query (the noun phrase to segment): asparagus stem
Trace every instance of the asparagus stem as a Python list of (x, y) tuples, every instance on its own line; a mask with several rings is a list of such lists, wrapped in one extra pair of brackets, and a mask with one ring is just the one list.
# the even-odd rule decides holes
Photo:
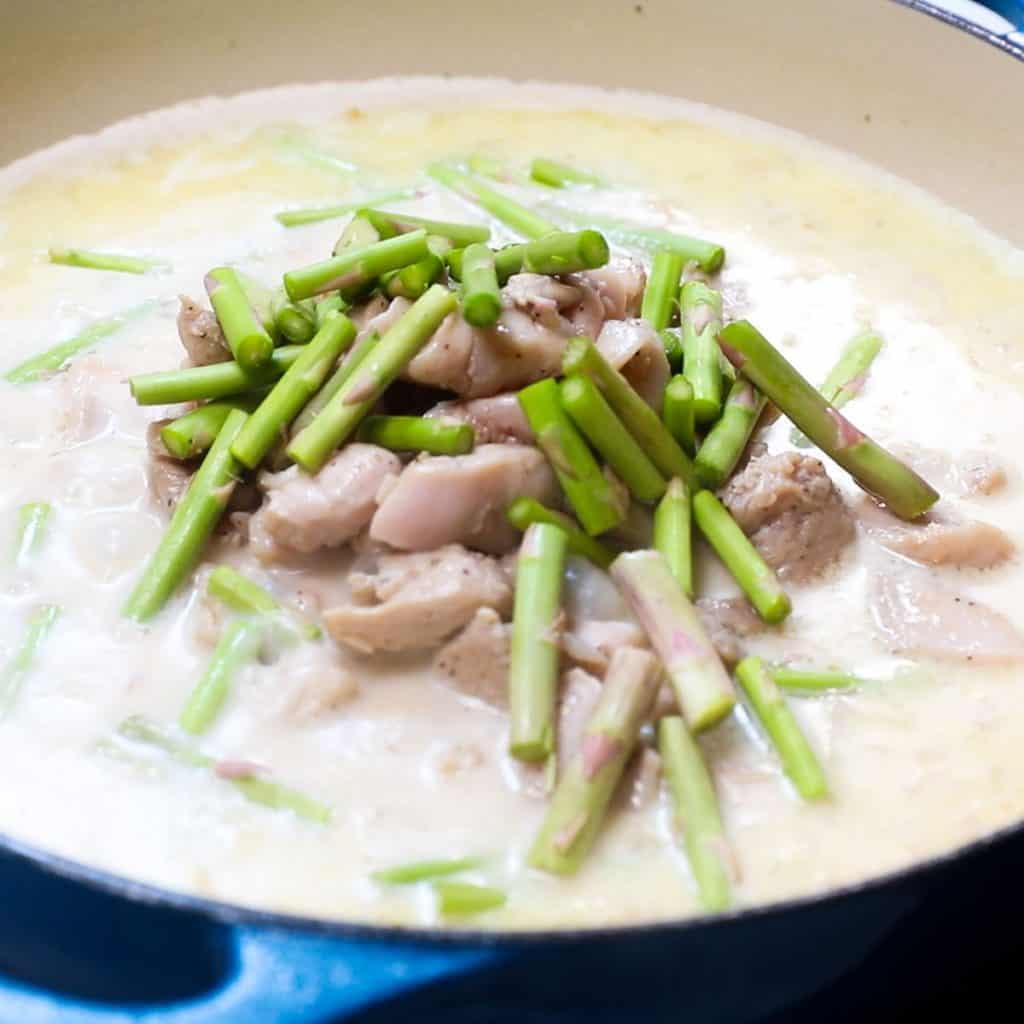
[(430, 252), (424, 259), (405, 267), (382, 276), (381, 281), (384, 292), (391, 297), (401, 297), (413, 301), (421, 297), (431, 285), (440, 279), (444, 269), (444, 262), (436, 253)]
[(721, 415), (722, 401), (722, 374), (717, 340), (722, 323), (722, 295), (699, 280), (685, 282), (679, 293), (680, 311), (684, 357), (684, 374), (694, 390), (694, 411), (696, 423), (702, 425), (714, 422)]
[[(360, 361), (353, 372), (310, 424), (291, 440), (287, 450), (289, 456), (310, 473), (316, 473), (339, 445), (354, 432), (359, 423), (414, 356), (427, 342), (444, 319), (456, 306), (455, 295), (436, 283), (417, 301)], [(395, 241), (415, 237), (410, 234), (398, 237)]]
[(778, 753), (784, 770), (801, 796), (807, 800), (821, 799), (827, 795), (828, 787), (819, 762), (767, 668), (759, 658), (748, 657), (736, 666), (736, 675), (768, 737)]
[(510, 653), (509, 688), (510, 728), (509, 751), (515, 758), (530, 762), (542, 761), (554, 752), (554, 727), (560, 653), (558, 620), (561, 612), (561, 592), (568, 537), (559, 527), (545, 523), (536, 523), (529, 526), (524, 535), (517, 560), (514, 614)]
[(723, 329), (720, 338), (723, 349), (737, 368), (817, 446), (851, 474), (858, 484), (901, 518), (914, 519), (926, 512), (939, 498), (938, 493), (911, 469), (861, 432), (819, 394), (777, 350), (747, 321), (738, 321)]
[(468, 453), (474, 448), (475, 430), (470, 424), (450, 424), (434, 419), (412, 416), (369, 416), (361, 425), (357, 435), (359, 440), (395, 451), (415, 451), (438, 455), (454, 456)]
[[(267, 615), (280, 613), (283, 609), (270, 592), (227, 565), (220, 565), (211, 572), (207, 581), (207, 591), (232, 609), (247, 614)], [(322, 630), (312, 622), (303, 622), (301, 633), (307, 640), (319, 640), (322, 636)]]
[(267, 625), (257, 619), (240, 619), (229, 624), (224, 631), (203, 674), (189, 698), (180, 717), (179, 724), (184, 731), (194, 734), (205, 732), (211, 727), (226, 699), (234, 678), (243, 667), (257, 658), (263, 644)]
[(4, 379), (12, 383), (18, 384), (35, 382), (61, 369), (75, 356), (93, 348), (97, 344), (115, 333), (126, 324), (149, 312), (156, 304), (152, 301), (148, 301), (102, 320), (95, 322), (73, 337), (58, 344), (45, 351), (22, 362), (4, 374)]
[(677, 303), (684, 263), (682, 254), (671, 250), (663, 249), (655, 252), (643, 297), (641, 317), (646, 320), (659, 332), (669, 327)]
[(185, 402), (214, 400), (261, 390), (283, 375), (305, 350), (305, 346), (285, 346), (274, 350), (269, 363), (255, 371), (246, 371), (237, 362), (231, 361), (180, 370), (162, 371), (139, 375), (129, 379), (130, 391), (139, 405), (171, 405)]
[(197, 457), (209, 449), (231, 411), (236, 408), (249, 412), (262, 400), (262, 396), (253, 395), (207, 403), (177, 418), (161, 429), (160, 435), (163, 445), (172, 456), (183, 461)]
[(632, 437), (593, 382), (587, 377), (571, 377), (562, 381), (560, 388), (562, 405), (580, 430), (638, 501), (655, 502), (665, 493), (666, 483), (657, 468)]
[(318, 391), (335, 365), (340, 355), (355, 339), (356, 327), (343, 313), (333, 313), (294, 363), (248, 419), (232, 445), (232, 454), (245, 466), (252, 469), (258, 465), (302, 409)]
[(237, 363), (245, 370), (250, 371), (259, 369), (269, 362), (274, 349), (274, 341), (258, 318), (251, 302), (236, 272), (232, 268), (220, 267), (212, 270), (206, 275), (205, 282), (207, 292), (229, 347)]
[(806, 693), (853, 689), (869, 684), (869, 680), (837, 670), (811, 669), (799, 669), (781, 665), (771, 666), (769, 671), (776, 684), (784, 690)]
[(506, 894), (501, 889), (467, 883), (441, 880), (434, 883), (433, 887), (437, 900), (439, 913), (443, 916), (467, 916), (476, 915), (503, 906), (507, 900)]
[(472, 325), (479, 327), (490, 327), (496, 323), (501, 313), (502, 305), (493, 252), (483, 244), (474, 243), (467, 246), (463, 252), (461, 270), (461, 301), (463, 318)]
[(727, 480), (744, 452), (765, 405), (765, 400), (747, 380), (740, 378), (731, 387), (720, 417), (705, 437), (695, 458), (695, 468), (702, 485), (713, 490), (720, 488)]
[(725, 855), (728, 845), (720, 815), (714, 786), (698, 744), (680, 717), (671, 716), (660, 719), (658, 730), (658, 739), (663, 769), (682, 828), (687, 855), (703, 907), (711, 911), (722, 911), (731, 903), (730, 878)]
[(539, 446), (547, 457), (581, 525), (589, 535), (596, 536), (620, 524), (625, 519), (625, 508), (616, 490), (603, 473), (583, 438), (561, 405), (559, 386), (553, 379), (544, 379), (519, 392), (519, 401)]
[(149, 560), (139, 580), (123, 608), (123, 615), (140, 622), (150, 619), (161, 609), (177, 587), (194, 567), (201, 557), (204, 547), (226, 508), (241, 468), (231, 453), (231, 445), (246, 421), (247, 415), (240, 410), (232, 410), (178, 505), (158, 547)]
[(315, 330), (320, 330), (324, 325), (332, 312), (346, 312), (349, 307), (338, 292), (333, 292), (314, 299), (315, 323)]
[(441, 163), (434, 163), (427, 167), (427, 173), (442, 185), (479, 206), (516, 232), (528, 238), (538, 238), (558, 230), (556, 226), (539, 215), (492, 188), (473, 176)]
[(699, 529), (741, 588), (762, 619), (769, 624), (779, 624), (791, 613), (791, 602), (775, 574), (726, 509), (713, 493), (704, 489), (693, 497), (693, 515)]
[(484, 862), (482, 857), (465, 857), (456, 859), (438, 859), (421, 861), (404, 864), (373, 872), (370, 878), (379, 883), (393, 885), (414, 884), (463, 872), (479, 867)]
[[(883, 339), (875, 332), (866, 332), (855, 337), (848, 343), (836, 364), (829, 373), (819, 389), (820, 395), (837, 410), (843, 406), (862, 391), (872, 364), (884, 345)], [(809, 447), (811, 443), (801, 431), (794, 427), (791, 433), (791, 442), (800, 447)]]
[(136, 274), (140, 275), (158, 267), (165, 266), (159, 261), (127, 255), (105, 253), (77, 248), (49, 248), (48, 253), (49, 263), (89, 269)]
[(680, 587), (663, 555), (655, 551), (636, 551), (619, 556), (612, 565), (611, 574), (648, 636), (669, 677), (679, 706), (690, 728), (699, 731), (712, 726), (729, 714), (735, 703), (735, 694), (731, 681), (706, 632), (697, 612)]
[(569, 552), (586, 558), (601, 568), (607, 569), (615, 557), (614, 553), (604, 545), (584, 532), (571, 517), (561, 512), (547, 508), (535, 499), (527, 497), (520, 497), (510, 504), (506, 512), (507, 518), (519, 530), (525, 532), (530, 525), (536, 523), (544, 523), (559, 527), (567, 536)]
[(526, 272), (549, 275), (558, 275), (578, 272), (603, 266), (607, 263), (610, 255), (608, 245), (604, 237), (597, 231), (587, 229), (576, 232), (554, 232), (527, 243), (523, 251), (522, 269)]
[(363, 208), (360, 212), (373, 226), (383, 239), (418, 230), (425, 230), (428, 234), (442, 237), (449, 240), (454, 246), (465, 247), (475, 243), (485, 243), (489, 240), (491, 232), (487, 225), (457, 223), (433, 220), (415, 216), (369, 208)]
[(317, 328), (316, 310), (313, 300), (305, 300), (300, 303), (292, 303), (282, 289), (274, 296), (272, 310), (275, 324), (279, 333), (286, 341), (297, 344), (305, 344), (313, 337)]
[(358, 247), (364, 247), (378, 242), (382, 239), (380, 234), (367, 217), (360, 214), (351, 219), (342, 232), (332, 250), (332, 256), (338, 257), (347, 249)]
[(659, 666), (653, 655), (637, 648), (625, 647), (616, 650), (609, 666), (598, 703), (586, 726), (580, 745), (564, 769), (528, 858), (531, 866), (556, 874), (572, 874), (576, 872), (598, 835), (613, 794), (636, 743), (640, 728), (651, 707), (660, 678)]
[(0, 674), (0, 718), (8, 712), (16, 700), (26, 677), (32, 668), (39, 650), (61, 613), (61, 609), (55, 605), (43, 605), (36, 609), (29, 621), (27, 631), (21, 643)]
[(722, 266), (725, 256), (724, 248), (716, 244), (663, 229), (645, 227), (616, 219), (545, 202), (543, 212), (549, 214), (557, 224), (584, 227), (599, 228), (609, 240), (625, 247), (652, 253), (665, 249), (678, 253), (685, 263), (695, 262), (701, 270), (711, 273), (718, 270)]
[(22, 564), (32, 555), (38, 552), (44, 540), (47, 527), (53, 512), (52, 506), (45, 502), (32, 502), (21, 505), (17, 512), (17, 530), (13, 561), (17, 564)]
[(676, 330), (664, 329), (658, 333), (663, 343), (671, 371), (677, 374), (681, 371), (684, 361), (684, 356), (681, 338)]
[(566, 376), (581, 376), (589, 378), (600, 390), (624, 425), (665, 478), (679, 476), (690, 488), (696, 483), (692, 464), (655, 412), (633, 388), (624, 377), (607, 362), (589, 339), (577, 337), (572, 339), (567, 346), (563, 358), (563, 371)]
[(332, 810), (326, 805), (280, 783), (253, 775), (241, 777), (234, 777), (218, 772), (218, 760), (175, 738), (171, 733), (140, 716), (133, 716), (121, 724), (117, 732), (126, 739), (158, 748), (182, 764), (207, 769), (219, 779), (228, 782), (250, 801), (270, 808), (290, 810), (299, 817), (318, 824), (328, 824)]
[(688, 456), (693, 456), (696, 449), (694, 394), (691, 383), (680, 373), (672, 378), (666, 388), (663, 401), (663, 417), (666, 428), (679, 445)]
[(465, 161), (467, 169), (473, 174), (501, 181), (506, 181), (510, 179), (510, 174), (504, 164), (493, 158), (480, 154), (471, 154)]
[(299, 226), (344, 217), (369, 205), (374, 206), (383, 203), (402, 200), (414, 196), (414, 190), (401, 190), (354, 202), (319, 207), (305, 208), (278, 212), (274, 218), (282, 225), (288, 227)]
[(530, 176), (535, 182), (555, 188), (563, 188), (575, 186), (587, 186), (600, 187), (605, 184), (599, 177), (591, 173), (554, 160), (542, 158), (535, 158), (530, 164)]
[[(522, 270), (527, 243), (517, 243), (503, 248), (494, 252), (495, 270), (500, 285), (504, 285), (510, 277)], [(453, 249), (446, 254), (445, 260), (452, 277), (461, 281), (463, 274), (462, 269), (465, 249)]]
[(426, 231), (420, 230), (362, 246), (354, 245), (346, 248), (330, 259), (288, 272), (284, 276), (284, 286), (292, 301), (298, 301), (321, 293), (337, 290), (351, 292), (374, 281), (382, 274), (405, 267), (424, 259), (429, 255)]
[(691, 498), (684, 483), (678, 478), (674, 478), (668, 485), (667, 491), (655, 510), (653, 547), (663, 555), (675, 579), (686, 595), (692, 599), (694, 595)]

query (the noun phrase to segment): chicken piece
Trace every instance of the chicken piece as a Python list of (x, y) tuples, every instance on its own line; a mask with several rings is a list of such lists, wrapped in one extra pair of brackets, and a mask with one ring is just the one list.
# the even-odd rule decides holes
[(232, 355), (215, 314), (185, 295), (179, 295), (180, 306), (177, 321), (179, 337), (192, 365), (203, 366), (227, 361), (231, 359)]
[(535, 448), (517, 445), (484, 445), (463, 456), (421, 457), (406, 467), (395, 484), (382, 499), (370, 526), (370, 539), (401, 550), (428, 551), (453, 542), (491, 554), (501, 554), (516, 548), (521, 534), (507, 522), (505, 512), (509, 503), (519, 496), (529, 496), (548, 504), (558, 499), (557, 482), (543, 454)]
[(454, 544), (426, 553), (380, 555), (375, 574), (353, 573), (350, 580), (353, 597), (362, 603), (330, 608), (323, 614), (326, 627), (335, 640), (362, 653), (433, 648), (467, 624), (481, 607), (491, 607), (501, 615), (511, 614), (512, 589), (498, 562)]
[(562, 633), (561, 646), (563, 654), (572, 662), (590, 672), (603, 675), (615, 650), (621, 646), (647, 647), (644, 631), (633, 621), (585, 620), (576, 624), (573, 628)]
[(396, 455), (378, 446), (355, 443), (348, 445), (332, 457), (316, 475), (310, 476), (296, 466), (277, 474), (264, 474), (260, 481), (267, 494), (267, 502), (253, 518), (250, 529), (254, 550), (262, 560), (272, 561), (290, 553), (309, 553), (320, 549), (340, 546), (350, 540), (369, 523), (377, 507), (377, 496), (386, 480), (400, 472), (402, 464)]
[(146, 437), (147, 449), (146, 476), (148, 489), (155, 503), (165, 514), (169, 516), (190, 484), (195, 466), (178, 460), (169, 454), (160, 437), (160, 430), (172, 421), (168, 419), (150, 423), (147, 428)]
[(563, 674), (560, 690), (557, 731), (557, 751), (560, 770), (564, 769), (581, 744), (586, 727), (600, 699), (602, 685), (599, 679), (580, 668), (574, 668)]
[(670, 376), (670, 368), (663, 343), (649, 323), (641, 319), (626, 320), (611, 320), (605, 323), (596, 341), (596, 347), (611, 365), (620, 371), (638, 393), (660, 414), (664, 391)]
[(853, 518), (818, 458), (793, 452), (754, 459), (722, 489), (721, 496), (724, 504), (766, 560), (782, 577), (800, 581), (815, 577), (835, 561), (856, 536)]
[(298, 723), (311, 723), (330, 715), (351, 702), (360, 694), (360, 684), (353, 672), (341, 666), (321, 662), (307, 665), (299, 671), (297, 680), (283, 702), (282, 709), (287, 716)]
[(507, 393), (485, 398), (442, 402), (430, 409), (425, 415), (445, 422), (467, 423), (473, 427), (476, 445), (503, 443), (516, 443), (530, 445), (534, 444), (534, 437), (515, 393)]
[(893, 452), (910, 464), (912, 468), (944, 494), (962, 496), (990, 495), (1003, 489), (1008, 481), (1006, 469), (995, 456), (988, 452), (980, 450), (966, 450), (954, 456), (944, 450), (923, 448), (904, 444), (892, 445)]
[(934, 575), (923, 571), (903, 570), (891, 566), (873, 574), (869, 606), (878, 636), (892, 653), (989, 665), (1008, 664), (1024, 660), (1024, 635), (1001, 613), (972, 599), (959, 595), (936, 582)]
[(698, 613), (712, 643), (720, 657), (728, 663), (736, 663), (746, 655), (741, 642), (744, 638), (761, 634), (769, 628), (757, 614), (747, 600), (741, 597), (723, 599), (701, 598), (696, 602)]
[(857, 504), (856, 512), (860, 523), (870, 537), (885, 548), (919, 563), (936, 566), (950, 565), (959, 568), (988, 569), (1004, 563), (1015, 555), (1015, 546), (1007, 534), (997, 527), (983, 522), (961, 519), (945, 510), (934, 511), (917, 522), (907, 522), (894, 516), (868, 498)]
[(456, 691), (501, 709), (507, 708), (508, 677), (510, 658), (511, 626), (503, 622), (497, 612), (491, 607), (480, 607), (467, 626), (439, 651), (434, 663), (435, 669)]
[(407, 310), (411, 304), (407, 299), (399, 298), (392, 301), (378, 293), (370, 297), (365, 303), (352, 309), (348, 314), (357, 328), (360, 337), (375, 331), (379, 334), (385, 333)]
[(604, 267), (569, 276), (569, 280), (582, 283), (596, 292), (602, 302), (605, 318), (609, 320), (619, 320), (636, 317), (640, 314), (641, 303), (647, 281), (646, 272), (642, 263), (632, 258), (614, 258)]

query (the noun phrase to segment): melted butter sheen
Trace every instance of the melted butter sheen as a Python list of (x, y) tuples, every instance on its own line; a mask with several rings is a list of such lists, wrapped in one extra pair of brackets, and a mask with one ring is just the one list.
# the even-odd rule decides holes
[[(434, 910), (414, 889), (383, 890), (368, 879), (372, 870), (415, 859), (484, 855), (488, 863), (466, 878), (508, 888), (508, 904), (481, 921), (500, 928), (576, 926), (685, 916), (698, 910), (685, 860), (673, 844), (666, 803), (616, 815), (576, 879), (549, 879), (522, 866), (543, 807), (509, 783), (503, 716), (458, 698), (417, 665), (353, 663), (361, 692), (345, 706), (309, 720), (294, 713), (300, 687), (338, 656), (329, 645), (306, 645), (244, 675), (204, 747), (226, 758), (256, 761), (335, 808), (325, 829), (244, 802), (230, 786), (156, 756), (123, 760), (95, 747), (130, 713), (173, 722), (203, 667), (197, 602), (188, 587), (147, 631), (119, 620), (119, 609), (163, 526), (145, 494), (143, 434), (160, 411), (135, 408), (123, 380), (132, 373), (177, 366), (183, 357), (173, 325), (178, 292), (200, 296), (202, 274), (212, 265), (237, 262), (265, 280), (328, 252), (342, 221), (285, 231), (271, 217), (281, 207), (338, 202), (412, 181), (428, 160), (474, 150), (521, 161), (538, 154), (574, 161), (628, 188), (594, 204), (717, 240), (728, 248), (724, 292), (732, 313), (752, 318), (814, 381), (822, 377), (849, 336), (870, 323), (889, 340), (864, 394), (848, 407), (852, 419), (879, 440), (998, 451), (1012, 478), (1003, 494), (959, 503), (1024, 543), (1020, 455), (1021, 257), (909, 188), (799, 140), (702, 109), (611, 96), (434, 82), (403, 93), (403, 86), (345, 87), (230, 101), (217, 121), (186, 109), (72, 148), (0, 177), (0, 369), (15, 364), (105, 315), (155, 297), (159, 306), (49, 381), (20, 389), (0, 382), (0, 529), (13, 531), (18, 505), (46, 499), (56, 506), (46, 546), (27, 566), (0, 568), (0, 645), (13, 651), (35, 606), (55, 602), (65, 609), (0, 736), (0, 830), (80, 860), (176, 889), (278, 910), (382, 922), (429, 923)], [(745, 905), (826, 889), (910, 863), (1015, 821), (1024, 814), (1019, 683), (1011, 671), (925, 664), (899, 682), (848, 695), (793, 702), (828, 774), (834, 797), (823, 806), (805, 806), (784, 785), (773, 757), (738, 715), (705, 740), (741, 874), (736, 901)], [(864, 596), (867, 572), (854, 557), (839, 576), (793, 592), (796, 612), (781, 636), (753, 644), (766, 657), (785, 651), (879, 676), (902, 670), (873, 639)], [(74, 245), (160, 257), (173, 269), (141, 278), (49, 266), (43, 256), (48, 245)], [(1024, 624), (1024, 578), (1015, 564), (990, 574), (948, 573), (952, 584)], [(274, 586), (312, 610), (338, 593), (337, 571), (321, 559), (304, 575), (278, 570)], [(472, 216), (459, 201), (430, 194), (408, 209), (458, 220)], [(358, 166), (351, 176), (302, 149), (314, 137), (318, 147)], [(214, 557), (254, 571), (245, 551), (222, 549)], [(231, 139), (205, 137), (209, 123), (242, 125)], [(286, 123), (295, 108), (315, 111), (301, 127)], [(729, 584), (709, 568), (707, 583), (724, 591)], [(770, 438), (784, 446), (789, 429), (780, 424)]]

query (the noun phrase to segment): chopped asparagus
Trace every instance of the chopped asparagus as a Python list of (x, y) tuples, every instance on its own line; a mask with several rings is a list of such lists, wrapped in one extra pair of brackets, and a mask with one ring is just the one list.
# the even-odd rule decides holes
[(523, 250), (522, 270), (526, 272), (549, 275), (559, 275), (599, 268), (607, 263), (610, 255), (607, 242), (599, 232), (587, 229), (576, 232), (552, 232), (527, 243)]
[(371, 876), (374, 881), (385, 884), (394, 885), (414, 884), (475, 869), (483, 863), (483, 857), (465, 857), (464, 858), (427, 860), (409, 863), (373, 872)]
[(684, 361), (684, 357), (681, 337), (676, 330), (664, 329), (658, 332), (663, 344), (671, 371), (677, 374), (681, 371)]
[(462, 259), (461, 294), (461, 306), (464, 319), (474, 327), (490, 327), (496, 323), (501, 313), (502, 305), (493, 252), (483, 244), (473, 243), (465, 248)]
[(527, 497), (522, 497), (515, 500), (508, 508), (506, 514), (513, 526), (524, 532), (532, 523), (547, 523), (558, 527), (566, 533), (569, 552), (586, 558), (601, 568), (607, 569), (616, 555), (601, 543), (584, 532), (571, 517), (561, 512), (547, 508), (535, 499)]
[(49, 263), (89, 269), (127, 273), (141, 275), (164, 265), (159, 261), (129, 255), (105, 253), (77, 248), (49, 248), (48, 253)]
[(663, 249), (655, 253), (643, 297), (641, 317), (649, 322), (656, 331), (661, 331), (669, 327), (678, 302), (678, 296), (684, 264), (682, 255), (672, 250)]
[(476, 915), (499, 907), (507, 903), (507, 896), (502, 890), (492, 887), (452, 881), (441, 880), (434, 883), (433, 887), (437, 900), (439, 913), (443, 916), (467, 916)]
[(175, 419), (161, 429), (160, 435), (163, 445), (172, 456), (183, 461), (195, 458), (207, 451), (212, 444), (231, 411), (237, 408), (250, 413), (263, 399), (261, 394), (216, 401), (205, 404)]
[(444, 263), (441, 257), (431, 251), (425, 258), (406, 267), (382, 275), (381, 284), (384, 293), (393, 298), (399, 297), (414, 301), (422, 296), (430, 286), (441, 278), (444, 270)]
[[(503, 248), (494, 252), (495, 271), (500, 285), (504, 285), (510, 277), (522, 270), (527, 243), (517, 243)], [(445, 254), (445, 260), (451, 276), (457, 280), (462, 280), (465, 249), (454, 249)]]
[(599, 177), (591, 173), (554, 160), (542, 158), (535, 158), (530, 164), (530, 176), (535, 182), (555, 188), (563, 188), (577, 186), (585, 186), (600, 187), (605, 184)]
[[(281, 605), (277, 601), (268, 591), (227, 565), (220, 565), (211, 572), (207, 581), (207, 591), (232, 609), (247, 614), (273, 615), (282, 611)], [(319, 640), (322, 636), (322, 630), (313, 623), (304, 622), (301, 631), (306, 640)]]
[(691, 497), (684, 483), (678, 478), (674, 478), (668, 485), (667, 491), (655, 510), (653, 547), (663, 555), (674, 577), (688, 598), (694, 598)]
[(320, 296), (314, 300), (315, 320), (315, 329), (319, 330), (333, 312), (347, 312), (349, 305), (341, 296), (338, 291)]
[(382, 203), (397, 201), (412, 197), (415, 193), (411, 190), (401, 190), (358, 201), (334, 205), (282, 211), (275, 214), (275, 219), (284, 226), (289, 227), (299, 226), (347, 216), (367, 206), (375, 206)]
[(721, 416), (706, 435), (695, 458), (695, 467), (702, 486), (716, 491), (726, 482), (743, 454), (765, 405), (765, 400), (747, 380), (739, 378), (731, 387), (723, 408)]
[(317, 329), (317, 321), (316, 308), (313, 300), (304, 300), (298, 303), (293, 303), (282, 290), (274, 296), (272, 307), (273, 316), (277, 330), (286, 341), (297, 344), (305, 344), (312, 338)]
[(28, 629), (21, 643), (0, 674), (0, 718), (8, 712), (16, 700), (26, 677), (31, 670), (36, 659), (39, 649), (59, 617), (61, 610), (57, 605), (42, 605), (35, 610), (28, 623)]
[(207, 273), (205, 280), (206, 290), (226, 340), (235, 360), (242, 369), (248, 371), (258, 370), (269, 362), (274, 349), (274, 341), (258, 318), (251, 301), (235, 270), (227, 267), (218, 267)]
[(475, 243), (485, 243), (489, 240), (491, 232), (487, 225), (457, 223), (433, 220), (415, 216), (369, 208), (363, 208), (359, 214), (370, 222), (383, 239), (423, 229), (430, 235), (440, 236), (450, 241), (454, 246), (465, 247)]
[(48, 502), (32, 502), (21, 505), (17, 512), (17, 530), (14, 551), (14, 564), (22, 564), (32, 555), (38, 552), (43, 543), (48, 525), (53, 513), (53, 507)]
[(360, 214), (353, 217), (345, 227), (332, 250), (332, 256), (339, 257), (346, 249), (369, 246), (381, 241), (381, 235), (366, 216)]
[(837, 670), (803, 669), (780, 665), (775, 665), (769, 669), (771, 676), (780, 688), (799, 693), (813, 693), (829, 691), (854, 689), (869, 684), (870, 680)]
[(663, 417), (666, 428), (686, 454), (692, 457), (696, 450), (694, 391), (689, 381), (682, 375), (676, 375), (669, 382), (666, 388), (663, 401)]
[(357, 435), (359, 440), (395, 451), (412, 451), (451, 456), (466, 454), (474, 448), (475, 430), (470, 424), (453, 424), (430, 418), (411, 416), (381, 416), (369, 416), (361, 425)]
[(684, 364), (683, 374), (690, 383), (694, 392), (694, 412), (696, 424), (703, 425), (713, 423), (721, 415), (722, 399), (722, 374), (717, 339), (722, 323), (722, 295), (699, 280), (685, 282), (679, 294)]

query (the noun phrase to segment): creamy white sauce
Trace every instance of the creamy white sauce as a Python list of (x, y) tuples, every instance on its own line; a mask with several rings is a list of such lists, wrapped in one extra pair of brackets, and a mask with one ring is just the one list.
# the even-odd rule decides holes
[[(323, 828), (247, 803), (224, 782), (156, 755), (119, 759), (96, 748), (129, 713), (173, 723), (209, 655), (196, 636), (198, 598), (192, 585), (145, 631), (119, 617), (119, 609), (165, 525), (146, 494), (144, 430), (163, 410), (136, 407), (124, 382), (130, 374), (176, 366), (184, 357), (173, 325), (179, 291), (201, 297), (201, 276), (212, 265), (237, 262), (265, 281), (328, 252), (344, 221), (285, 230), (271, 216), (282, 207), (338, 202), (415, 181), (428, 160), (477, 150), (515, 161), (542, 154), (574, 161), (624, 185), (614, 193), (559, 198), (715, 239), (729, 252), (723, 282), (729, 312), (754, 320), (812, 380), (820, 380), (852, 333), (871, 324), (889, 342), (849, 417), (880, 441), (998, 452), (1012, 479), (1001, 494), (950, 502), (1024, 543), (1020, 444), (1024, 259), (911, 188), (807, 142), (719, 112), (647, 97), (495, 84), (419, 80), (277, 91), (166, 112), (15, 164), (0, 181), (0, 370), (102, 318), (152, 297), (159, 305), (47, 382), (18, 387), (0, 382), (0, 520), (13, 538), (16, 508), (26, 501), (51, 501), (56, 510), (44, 548), (25, 565), (0, 567), (0, 646), (9, 653), (20, 643), (32, 608), (49, 601), (64, 609), (0, 734), (0, 831), (69, 856), (163, 885), (245, 904), (331, 917), (426, 924), (435, 920), (429, 895), (417, 889), (383, 889), (368, 879), (374, 869), (420, 858), (484, 853), (487, 864), (467, 877), (509, 889), (508, 907), (478, 921), (496, 927), (553, 927), (678, 917), (699, 911), (685, 859), (673, 839), (665, 796), (648, 811), (616, 814), (576, 879), (552, 879), (523, 866), (544, 805), (516, 791), (505, 757), (504, 716), (455, 695), (414, 661), (367, 664), (325, 645), (305, 645), (244, 673), (203, 748), (226, 758), (253, 760), (334, 807), (333, 823)], [(835, 886), (910, 863), (1015, 821), (1024, 813), (1024, 711), (1016, 671), (893, 660), (874, 638), (864, 596), (869, 571), (854, 552), (834, 576), (792, 592), (795, 610), (781, 637), (751, 640), (752, 652), (806, 659), (901, 681), (853, 694), (792, 701), (825, 768), (834, 796), (824, 805), (801, 804), (783, 779), (774, 757), (741, 712), (704, 739), (741, 875), (736, 901), (745, 905)], [(220, 544), (208, 561), (231, 561), (311, 612), (341, 585), (330, 558), (267, 574), (247, 553)], [(354, 701), (309, 723), (287, 711), (311, 661), (349, 663), (362, 686)], [(141, 278), (47, 265), (47, 245), (71, 245), (157, 256), (173, 269)], [(950, 585), (999, 609), (1024, 628), (1024, 579), (1017, 562), (989, 573), (941, 571)], [(471, 216), (461, 202), (432, 190), (407, 208), (457, 219)], [(294, 133), (360, 168), (351, 176), (302, 157)], [(733, 593), (724, 573), (707, 564), (705, 591)], [(784, 448), (790, 426), (779, 422), (768, 439)], [(852, 494), (850, 480), (830, 464), (831, 476)]]

